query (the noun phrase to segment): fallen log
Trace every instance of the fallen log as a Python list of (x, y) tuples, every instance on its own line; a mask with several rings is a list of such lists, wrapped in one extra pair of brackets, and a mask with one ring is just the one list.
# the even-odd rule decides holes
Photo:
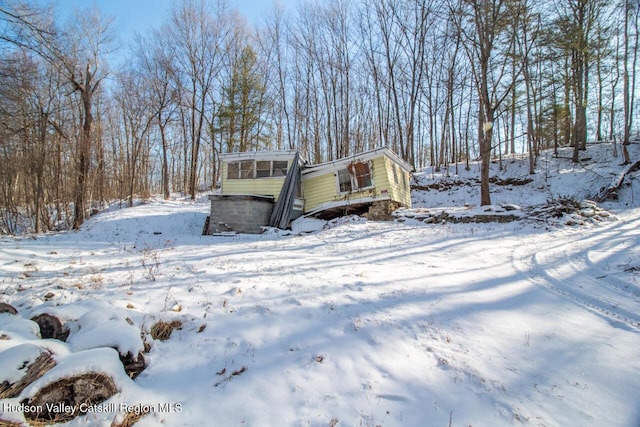
[(39, 325), (40, 329), (41, 337), (44, 339), (52, 338), (65, 342), (69, 334), (69, 330), (63, 326), (61, 321), (56, 317), (47, 313), (43, 313), (33, 317), (31, 320), (35, 322)]
[(640, 169), (640, 159), (628, 166), (621, 172), (613, 183), (606, 187), (601, 188), (597, 194), (590, 199), (592, 199), (597, 202), (602, 202), (610, 198), (613, 198), (617, 191), (621, 186), (625, 179), (627, 175), (631, 173)]
[(0, 313), (9, 313), (15, 315), (19, 314), (18, 313), (16, 309), (11, 305), (7, 303), (1, 302), (0, 303)]
[(51, 352), (44, 348), (40, 348), (40, 353), (33, 362), (28, 365), (24, 376), (14, 383), (4, 382), (0, 384), (0, 398), (11, 398), (16, 397), (29, 385), (41, 377), (48, 371), (53, 368), (56, 364)]
[(49, 384), (40, 390), (30, 399), (24, 399), (19, 403), (34, 410), (25, 411), (24, 415), (27, 420), (43, 423), (61, 423), (69, 421), (82, 413), (82, 408), (90, 408), (107, 400), (117, 393), (117, 388), (112, 378), (102, 372), (90, 372), (62, 378)]

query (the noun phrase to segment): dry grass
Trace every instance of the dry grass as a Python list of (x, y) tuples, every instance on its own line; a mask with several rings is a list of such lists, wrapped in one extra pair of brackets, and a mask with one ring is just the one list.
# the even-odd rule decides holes
[(182, 329), (182, 322), (178, 320), (167, 322), (161, 320), (152, 326), (150, 331), (151, 335), (154, 340), (159, 340), (163, 341), (169, 339), (174, 329)]
[(113, 421), (110, 427), (130, 427), (137, 423), (139, 420), (150, 412), (147, 410), (142, 410), (138, 412), (128, 412), (125, 416), (122, 422), (118, 423), (114, 422)]
[(9, 421), (4, 420), (0, 418), (0, 427), (22, 427), (23, 425), (24, 424), (20, 423)]

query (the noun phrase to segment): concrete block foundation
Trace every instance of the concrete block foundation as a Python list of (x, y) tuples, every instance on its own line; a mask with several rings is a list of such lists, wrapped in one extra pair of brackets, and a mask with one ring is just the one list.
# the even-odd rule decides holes
[(274, 198), (270, 196), (246, 195), (209, 195), (208, 197), (211, 202), (211, 210), (208, 230), (206, 234), (212, 234), (222, 232), (230, 232), (234, 231), (240, 233), (258, 234), (262, 232), (262, 227), (269, 225), (271, 215), (274, 205)]

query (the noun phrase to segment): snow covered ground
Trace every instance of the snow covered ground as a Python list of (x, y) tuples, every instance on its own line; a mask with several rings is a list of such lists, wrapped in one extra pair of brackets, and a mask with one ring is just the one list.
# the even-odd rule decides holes
[[(23, 344), (49, 347), (60, 364), (41, 379), (100, 365), (113, 374), (120, 392), (106, 402), (153, 408), (136, 426), (493, 426), (512, 425), (640, 427), (640, 184), (637, 171), (619, 193), (619, 201), (601, 204), (616, 217), (578, 227), (524, 220), (503, 224), (427, 224), (411, 218), (401, 222), (372, 222), (357, 218), (343, 218), (314, 233), (293, 236), (272, 232), (261, 235), (200, 236), (209, 205), (204, 197), (199, 202), (153, 200), (130, 209), (112, 210), (92, 217), (79, 231), (43, 235), (0, 238), (0, 299), (19, 309), (19, 319), (5, 313), (0, 321), (0, 382), (19, 376), (19, 366), (34, 352)], [(542, 158), (533, 182), (524, 186), (492, 186), (492, 201), (527, 206), (569, 195), (585, 198), (613, 180), (620, 169), (620, 158), (610, 160), (610, 145), (591, 146), (582, 165), (549, 156)], [(133, 381), (111, 366), (112, 353), (92, 347), (109, 346), (137, 351), (143, 342), (121, 320), (128, 317), (151, 345), (147, 368)], [(459, 207), (477, 204), (479, 188), (461, 185), (445, 191), (415, 191), (416, 208)], [(71, 331), (67, 344), (37, 338), (28, 319), (44, 311), (65, 320)], [(108, 425), (122, 418), (122, 407), (113, 404), (66, 423), (71, 426)], [(147, 333), (158, 320), (183, 322), (167, 341), (153, 340)], [(11, 410), (23, 399), (0, 399), (0, 419), (23, 420), (21, 412)], [(500, 177), (526, 176), (526, 164), (506, 158)], [(426, 185), (446, 178), (428, 169), (416, 175), (416, 184)], [(38, 389), (37, 382), (21, 394), (28, 398)], [(473, 169), (456, 178), (464, 179), (479, 175)], [(639, 158), (640, 146), (633, 145), (633, 159)]]

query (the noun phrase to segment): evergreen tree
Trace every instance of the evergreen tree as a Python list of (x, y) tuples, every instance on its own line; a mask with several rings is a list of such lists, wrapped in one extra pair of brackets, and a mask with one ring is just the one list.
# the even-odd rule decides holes
[(217, 131), (226, 141), (227, 152), (240, 151), (250, 151), (262, 148), (267, 138), (262, 118), (265, 108), (265, 86), (258, 67), (256, 55), (252, 48), (248, 46), (243, 49), (233, 65), (232, 73), (229, 82), (223, 88), (224, 99), (218, 114), (218, 127)]

